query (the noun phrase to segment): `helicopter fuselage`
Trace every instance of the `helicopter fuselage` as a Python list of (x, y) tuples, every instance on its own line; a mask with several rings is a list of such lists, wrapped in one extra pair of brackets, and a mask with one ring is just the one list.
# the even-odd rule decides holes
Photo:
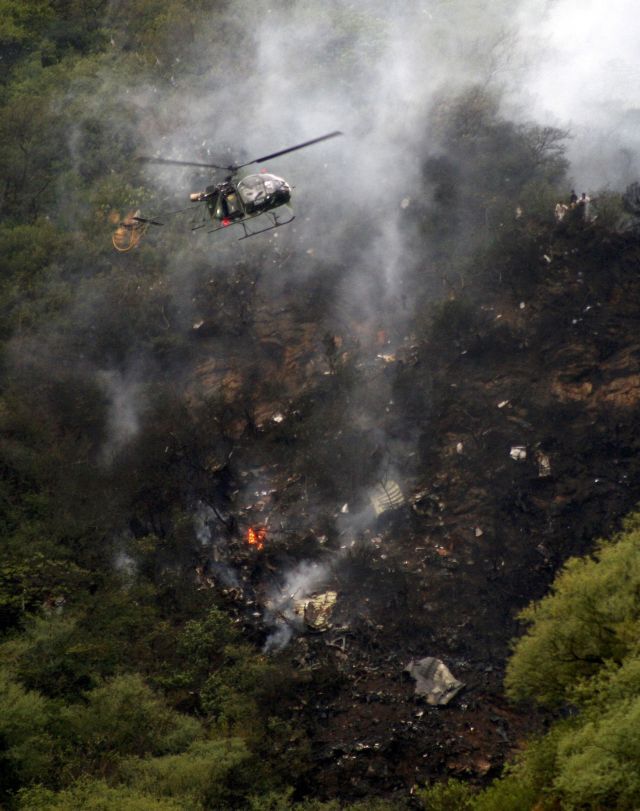
[[(190, 201), (205, 204), (199, 208), (203, 215), (198, 223), (192, 220), (191, 230), (195, 231), (207, 226), (207, 218), (215, 225), (207, 231), (212, 233), (228, 226), (239, 224), (244, 235), (240, 239), (248, 238), (292, 222), (296, 217), (287, 205), (291, 198), (291, 186), (282, 178), (262, 171), (237, 179), (237, 172), (251, 165), (262, 163), (341, 135), (341, 131), (335, 131), (246, 162), (224, 166), (217, 164), (178, 160), (171, 158), (139, 156), (138, 161), (176, 166), (185, 166), (226, 171), (231, 173), (222, 183), (206, 187), (204, 191), (190, 193)], [(136, 247), (149, 225), (162, 226), (163, 222), (155, 218), (142, 217), (138, 211), (127, 216), (119, 225), (112, 238), (114, 246), (121, 253)], [(181, 214), (185, 209), (171, 212), (166, 216)], [(258, 231), (252, 228), (254, 218), (258, 223)], [(284, 206), (288, 207), (285, 215), (278, 210)]]
[(220, 222), (223, 226), (248, 217), (253, 217), (272, 210), (288, 203), (291, 198), (291, 187), (284, 179), (269, 173), (253, 173), (237, 181), (229, 179), (215, 186), (209, 186), (205, 191), (191, 194), (191, 201), (196, 202), (205, 202), (211, 219)]

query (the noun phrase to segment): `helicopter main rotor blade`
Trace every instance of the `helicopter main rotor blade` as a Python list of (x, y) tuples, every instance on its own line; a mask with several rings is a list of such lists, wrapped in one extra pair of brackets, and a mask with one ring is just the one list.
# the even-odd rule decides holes
[(232, 165), (231, 167), (224, 167), (234, 171), (255, 163), (260, 163), (271, 159), (312, 145), (344, 134), (340, 131), (335, 131), (330, 133), (291, 147), (266, 155), (245, 163)]
[(143, 156), (139, 156), (136, 160), (140, 162), (182, 166), (187, 166), (218, 169), (227, 170), (231, 168), (231, 167), (208, 163), (202, 163), (168, 159)]
[(263, 156), (241, 164), (222, 165), (211, 163), (204, 163), (161, 158), (157, 157), (139, 156), (136, 160), (140, 162), (168, 165), (197, 167), (202, 168), (216, 169), (233, 172), (239, 169), (256, 163), (260, 163), (271, 159), (312, 145), (344, 134), (340, 131), (335, 131), (330, 133), (285, 149)]

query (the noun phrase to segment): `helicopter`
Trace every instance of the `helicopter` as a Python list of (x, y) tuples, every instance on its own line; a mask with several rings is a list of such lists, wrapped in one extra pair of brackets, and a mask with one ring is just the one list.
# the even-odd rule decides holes
[[(191, 230), (195, 231), (213, 224), (207, 233), (211, 233), (236, 225), (242, 226), (243, 235), (238, 239), (245, 239), (290, 223), (295, 217), (287, 205), (291, 199), (292, 187), (282, 178), (264, 171), (237, 177), (240, 170), (253, 164), (260, 163), (341, 135), (341, 131), (335, 131), (313, 139), (246, 162), (222, 166), (218, 164), (185, 161), (155, 157), (138, 157), (140, 162), (221, 170), (229, 173), (223, 181), (190, 194), (191, 203), (202, 204), (202, 217), (192, 225)], [(120, 252), (126, 252), (136, 247), (150, 226), (161, 226), (165, 224), (160, 219), (143, 217), (139, 210), (129, 214), (119, 224), (112, 238), (114, 248)], [(247, 223), (261, 217), (269, 223), (265, 226), (253, 231)], [(168, 212), (166, 216), (177, 214), (190, 209), (181, 209), (173, 212)], [(281, 209), (287, 206), (286, 220), (282, 218)]]

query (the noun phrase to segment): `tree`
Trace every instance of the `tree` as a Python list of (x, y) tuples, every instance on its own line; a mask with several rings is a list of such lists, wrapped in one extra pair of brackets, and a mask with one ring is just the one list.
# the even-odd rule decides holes
[(4, 670), (0, 673), (0, 796), (23, 785), (38, 781), (45, 782), (53, 776), (55, 765), (55, 748), (52, 720), (55, 713), (53, 704), (36, 692), (26, 690)]
[(564, 720), (556, 721), (546, 735), (532, 742), (501, 779), (475, 798), (472, 807), (476, 811), (517, 811), (521, 808), (562, 809), (588, 809), (613, 808), (629, 811), (636, 808), (640, 789), (640, 649), (640, 514), (629, 516), (621, 532), (610, 541), (601, 541), (592, 556), (568, 561), (554, 583), (550, 594), (523, 611), (521, 617), (530, 625), (526, 634), (515, 644), (506, 679), (507, 692), (515, 699), (528, 699), (551, 707), (572, 709)]
[(550, 595), (526, 608), (519, 616), (530, 628), (516, 644), (507, 671), (505, 683), (509, 695), (516, 699), (529, 698), (539, 703), (558, 706), (574, 698), (576, 682), (595, 676), (608, 661), (620, 665), (635, 643), (640, 625), (640, 518), (636, 515), (627, 520), (624, 531), (611, 542), (600, 542), (592, 557), (569, 559), (556, 579)]

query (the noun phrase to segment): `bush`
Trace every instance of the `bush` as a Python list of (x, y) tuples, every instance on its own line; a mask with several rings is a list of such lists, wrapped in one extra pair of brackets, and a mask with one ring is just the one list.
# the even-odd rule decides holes
[(464, 811), (464, 809), (473, 809), (474, 791), (468, 784), (458, 780), (451, 779), (446, 782), (433, 784), (417, 791), (416, 796), (420, 800), (425, 811)]
[(640, 606), (637, 595), (640, 585), (640, 526), (637, 516), (627, 521), (626, 530), (612, 542), (601, 542), (592, 558), (571, 558), (565, 565), (555, 581), (550, 595), (526, 608), (519, 617), (530, 626), (525, 635), (517, 641), (507, 672), (505, 682), (508, 694), (515, 699), (529, 698), (539, 703), (558, 706), (575, 697), (575, 686), (578, 681), (593, 677), (608, 660), (620, 664), (635, 643), (640, 626)]
[(102, 780), (81, 780), (68, 789), (58, 792), (53, 791), (40, 786), (22, 790), (18, 793), (17, 804), (18, 811), (94, 811), (178, 811), (198, 811), (198, 806), (186, 804), (184, 797), (177, 800), (167, 798), (161, 799), (153, 795), (148, 795), (123, 786), (112, 787)]
[(195, 742), (186, 752), (157, 758), (130, 760), (122, 766), (121, 773), (124, 778), (136, 791), (162, 798), (180, 798), (186, 807), (205, 808), (238, 808), (237, 801), (244, 792), (241, 786), (249, 787), (253, 782), (250, 776), (245, 779), (238, 779), (242, 772), (237, 770), (250, 759), (250, 754), (242, 740), (231, 738), (219, 740)]

